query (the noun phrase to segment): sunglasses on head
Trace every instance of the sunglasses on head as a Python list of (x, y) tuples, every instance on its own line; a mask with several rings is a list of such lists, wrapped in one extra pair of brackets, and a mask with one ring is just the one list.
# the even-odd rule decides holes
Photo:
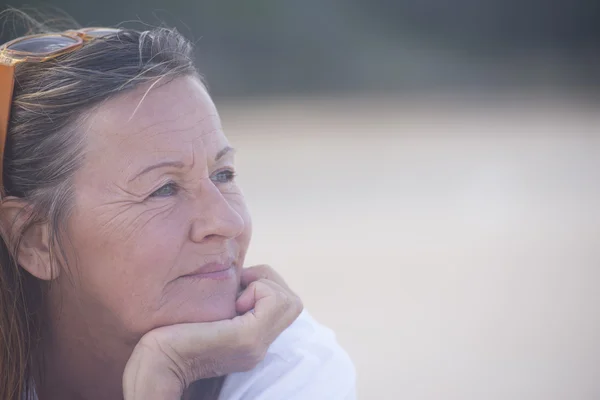
[(94, 28), (71, 30), (60, 33), (42, 34), (26, 36), (8, 42), (0, 47), (0, 190), (3, 194), (3, 158), (10, 115), (14, 83), (14, 73), (15, 65), (24, 62), (44, 62), (79, 49), (86, 43), (94, 39), (118, 33), (120, 29), (110, 28)]

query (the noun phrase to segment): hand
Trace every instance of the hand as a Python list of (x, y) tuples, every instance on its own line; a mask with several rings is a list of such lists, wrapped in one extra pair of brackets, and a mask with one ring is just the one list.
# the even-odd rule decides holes
[(207, 323), (186, 323), (157, 328), (145, 334), (136, 346), (126, 365), (123, 377), (123, 391), (125, 400), (152, 400), (179, 399), (188, 386), (199, 379), (209, 378), (252, 369), (263, 359), (269, 346), (299, 315), (303, 307), (301, 301), (289, 288), (280, 276), (271, 268), (265, 265), (243, 269), (241, 279), (244, 289), (236, 302), (236, 308), (239, 315), (233, 319)]

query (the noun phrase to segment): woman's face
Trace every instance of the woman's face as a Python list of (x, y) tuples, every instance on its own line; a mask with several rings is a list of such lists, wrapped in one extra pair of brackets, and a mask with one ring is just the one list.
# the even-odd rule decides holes
[(184, 322), (206, 322), (235, 317), (235, 302), (239, 289), (241, 271), (251, 235), (251, 223), (242, 193), (235, 180), (234, 152), (224, 134), (215, 106), (200, 81), (194, 77), (183, 77), (153, 88), (145, 87), (106, 102), (85, 121), (85, 159), (74, 180), (75, 195), (73, 212), (68, 224), (68, 234), (73, 257), (69, 256), (67, 273), (61, 273), (57, 281), (63, 304), (68, 297), (85, 320), (92, 318), (97, 323), (110, 325), (109, 331), (136, 337), (156, 327)]

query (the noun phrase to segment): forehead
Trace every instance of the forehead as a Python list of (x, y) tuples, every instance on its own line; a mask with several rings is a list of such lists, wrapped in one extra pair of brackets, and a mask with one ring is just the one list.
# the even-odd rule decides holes
[(163, 84), (159, 83), (145, 85), (106, 102), (95, 111), (86, 122), (86, 141), (89, 158), (101, 157), (113, 165), (147, 163), (165, 159), (179, 159), (191, 156), (196, 157), (216, 153), (227, 144), (216, 108), (201, 82), (196, 77), (182, 77)]

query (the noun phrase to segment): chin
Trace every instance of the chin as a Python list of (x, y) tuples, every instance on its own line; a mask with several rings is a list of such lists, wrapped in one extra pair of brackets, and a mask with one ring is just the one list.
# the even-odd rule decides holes
[(232, 290), (220, 291), (206, 296), (206, 293), (197, 292), (187, 296), (185, 301), (172, 302), (172, 306), (166, 306), (164, 310), (169, 310), (166, 316), (168, 320), (167, 326), (179, 323), (193, 323), (212, 322), (234, 318), (237, 315), (235, 303), (237, 298), (237, 287)]
[(170, 284), (167, 291), (163, 293), (152, 318), (153, 322), (151, 326), (155, 328), (161, 326), (173, 325), (181, 323), (200, 323), (220, 321), (234, 318), (237, 314), (235, 306), (240, 287), (238, 274), (233, 274), (225, 279), (220, 280), (191, 278), (180, 279)]

